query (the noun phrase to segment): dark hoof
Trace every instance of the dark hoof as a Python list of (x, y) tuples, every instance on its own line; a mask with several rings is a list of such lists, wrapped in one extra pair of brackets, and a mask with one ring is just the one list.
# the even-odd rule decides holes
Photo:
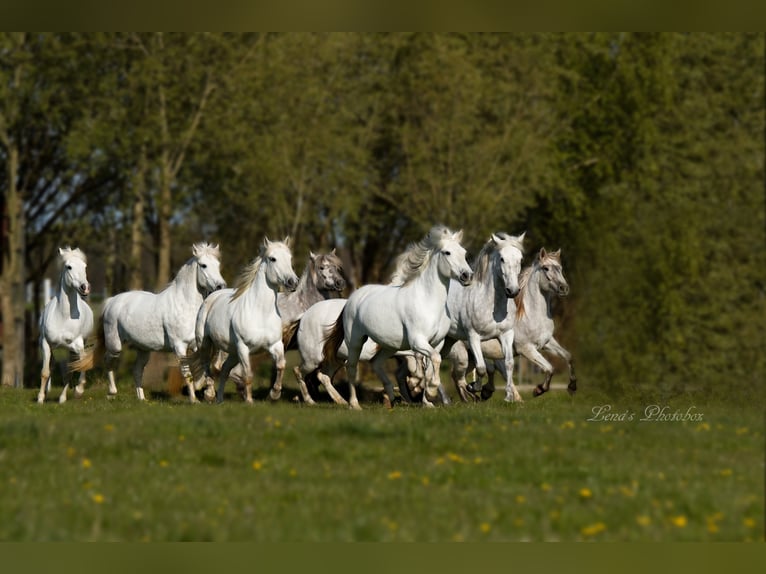
[(488, 400), (493, 396), (494, 392), (494, 390), (483, 387), (481, 391), (481, 399), (484, 401)]
[(538, 397), (545, 393), (546, 391), (545, 386), (544, 388), (543, 384), (538, 384), (535, 388), (533, 392), (533, 397)]

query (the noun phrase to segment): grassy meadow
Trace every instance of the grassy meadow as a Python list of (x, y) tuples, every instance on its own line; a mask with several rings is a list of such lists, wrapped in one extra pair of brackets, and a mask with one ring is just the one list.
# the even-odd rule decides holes
[[(761, 406), (750, 408), (678, 399), (660, 405), (672, 412), (702, 414), (702, 421), (640, 421), (650, 403), (610, 401), (582, 384), (575, 398), (558, 388), (535, 400), (529, 387), (522, 388), (524, 404), (505, 404), (502, 391), (483, 404), (455, 404), (430, 410), (402, 405), (386, 410), (370, 385), (362, 413), (322, 402), (312, 408), (292, 401), (296, 389), (289, 384), (280, 402), (273, 404), (259, 396), (254, 405), (245, 404), (232, 392), (223, 404), (189, 405), (185, 397), (155, 392), (147, 403), (139, 404), (126, 377), (116, 398), (107, 400), (103, 381), (90, 384), (84, 398), (59, 405), (60, 382), (55, 384), (45, 405), (35, 404), (36, 388), (0, 390), (0, 541), (757, 541), (764, 540), (764, 415)], [(594, 408), (608, 404), (625, 420), (594, 420)]]

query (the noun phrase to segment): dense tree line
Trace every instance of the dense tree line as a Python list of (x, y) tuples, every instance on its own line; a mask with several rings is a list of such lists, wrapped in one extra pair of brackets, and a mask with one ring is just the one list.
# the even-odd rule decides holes
[(159, 289), (188, 256), (190, 242), (207, 238), (221, 243), (227, 279), (254, 256), (262, 236), (294, 236), (297, 272), (311, 250), (339, 247), (353, 285), (385, 280), (396, 255), (437, 221), (465, 231), (465, 245), (475, 254), (492, 231), (527, 232), (529, 257), (540, 247), (561, 248), (573, 295), (560, 306), (561, 340), (576, 352), (582, 380), (607, 391), (624, 392), (636, 385), (668, 391), (756, 388), (763, 373), (764, 315), (764, 35), (755, 34), (62, 34), (4, 33), (0, 35), (0, 163), (3, 221), (2, 282), (3, 384), (21, 384), (27, 346), (33, 348), (38, 310), (24, 307), (24, 284), (40, 285), (61, 243), (79, 245), (104, 265), (108, 290)]

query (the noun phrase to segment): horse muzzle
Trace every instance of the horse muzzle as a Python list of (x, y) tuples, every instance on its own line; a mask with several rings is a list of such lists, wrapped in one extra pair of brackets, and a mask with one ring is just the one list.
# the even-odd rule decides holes
[(298, 285), (298, 281), (297, 277), (288, 277), (284, 282), (284, 284), (285, 288), (292, 292), (293, 291), (295, 291)]
[(87, 298), (89, 296), (91, 289), (89, 283), (83, 283), (78, 287), (78, 291), (83, 298)]
[(459, 276), (458, 279), (462, 286), (466, 286), (470, 285), (473, 279), (473, 272), (469, 271), (462, 271)]
[(512, 289), (511, 288), (507, 288), (505, 289), (505, 293), (507, 297), (513, 299), (517, 297), (520, 291), (521, 290), (517, 287)]
[(569, 291), (569, 286), (567, 285), (560, 285), (558, 288), (558, 293), (559, 297), (564, 297), (568, 295)]

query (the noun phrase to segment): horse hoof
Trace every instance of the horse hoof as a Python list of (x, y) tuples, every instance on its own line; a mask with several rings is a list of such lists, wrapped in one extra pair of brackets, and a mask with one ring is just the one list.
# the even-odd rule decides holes
[(276, 391), (276, 393), (274, 390), (270, 391), (269, 396), (270, 400), (274, 401), (278, 401), (281, 397), (281, 391)]
[(493, 395), (494, 391), (485, 389), (482, 389), (480, 396), (481, 396), (481, 400), (484, 401), (489, 400)]
[(538, 384), (540, 385), (536, 386), (533, 392), (533, 397), (538, 397), (545, 393), (546, 391), (542, 384)]

